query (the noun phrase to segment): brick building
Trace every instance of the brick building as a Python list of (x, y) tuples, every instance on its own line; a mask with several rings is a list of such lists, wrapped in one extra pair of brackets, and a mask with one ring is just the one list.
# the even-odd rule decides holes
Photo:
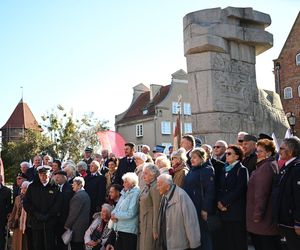
[(291, 112), (295, 114), (296, 118), (296, 124), (295, 129), (297, 135), (300, 135), (300, 11), (297, 17), (292, 28), (280, 53), (278, 58), (274, 60), (274, 69), (276, 92), (280, 95), (282, 102), (283, 108), (286, 113)]
[(22, 98), (11, 115), (3, 127), (0, 129), (2, 133), (2, 138), (3, 142), (13, 141), (17, 141), (21, 139), (23, 136), (26, 129), (29, 129), (38, 131), (42, 131), (42, 129), (37, 122), (27, 103), (24, 103)]

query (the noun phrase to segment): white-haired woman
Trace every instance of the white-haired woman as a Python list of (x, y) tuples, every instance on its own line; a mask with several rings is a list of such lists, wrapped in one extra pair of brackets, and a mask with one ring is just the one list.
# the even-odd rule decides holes
[(63, 168), (63, 169), (67, 174), (67, 178), (68, 182), (72, 185), (74, 179), (77, 175), (75, 163), (73, 161), (69, 160), (68, 161), (64, 163)]
[(22, 201), (25, 194), (30, 183), (29, 181), (24, 181), (21, 185), (21, 194), (16, 197), (13, 209), (8, 220), (8, 223), (9, 227), (13, 232), (12, 245), (12, 249), (15, 250), (26, 250), (28, 249), (27, 242), (27, 238), (25, 233), (26, 227), (26, 222), (27, 214), (23, 207), (23, 203)]
[(143, 153), (141, 152), (137, 152), (133, 154), (134, 160), (136, 164), (136, 167), (135, 172), (138, 177), (140, 190), (142, 190), (144, 188), (145, 184), (143, 177), (143, 168), (145, 165), (147, 160), (147, 156)]
[[(111, 218), (114, 223), (114, 229), (117, 235), (117, 239), (114, 248), (116, 250), (135, 250), (137, 246), (138, 219), (139, 201), (140, 189), (138, 186), (138, 177), (135, 173), (129, 172), (122, 176), (123, 184), (124, 188), (121, 192), (121, 196), (115, 208), (112, 212)], [(107, 249), (113, 249), (109, 245)]]
[(156, 242), (158, 238), (158, 223), (159, 211), (161, 196), (157, 188), (157, 177), (161, 174), (157, 166), (153, 164), (146, 164), (143, 169), (143, 176), (145, 184), (146, 184), (144, 188), (141, 192), (139, 206), (140, 204), (139, 215), (139, 232), (140, 230), (139, 239), (139, 249), (148, 250), (153, 250), (157, 249), (156, 246)]
[(85, 233), (84, 239), (86, 247), (86, 249), (99, 250), (104, 250), (105, 248), (105, 244), (112, 231), (113, 230), (108, 228), (108, 223), (110, 219), (113, 208), (112, 206), (106, 203), (102, 205), (101, 212), (99, 213), (94, 214), (93, 218), (95, 219), (93, 221)]
[(75, 194), (70, 201), (69, 215), (65, 223), (65, 228), (73, 231), (71, 243), (71, 250), (85, 250), (84, 239), (85, 232), (89, 226), (90, 202), (89, 195), (85, 192), (84, 188), (85, 182), (82, 177), (75, 177), (73, 181), (72, 187)]
[(155, 161), (155, 165), (157, 165), (160, 171), (160, 174), (172, 174), (171, 167), (171, 163), (169, 159), (168, 159), (166, 155), (162, 155), (162, 156), (157, 157)]
[(77, 171), (80, 175), (81, 177), (85, 178), (87, 176), (87, 172), (88, 166), (86, 162), (84, 161), (79, 161), (76, 166), (77, 167)]

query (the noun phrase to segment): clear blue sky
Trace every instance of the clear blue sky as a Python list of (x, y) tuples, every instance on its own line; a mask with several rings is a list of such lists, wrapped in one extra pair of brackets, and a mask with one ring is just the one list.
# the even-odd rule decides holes
[(274, 89), (274, 78), (272, 72), (272, 60), (277, 58), (299, 11), (299, 0), (283, 0), (265, 1), (259, 0), (245, 1), (238, 1), (162, 0), (143, 1), (133, 0), (104, 1), (96, 0), (51, 0), (46, 1), (36, 0), (1, 0), (0, 5), (0, 94), (0, 126), (4, 125), (9, 116), (21, 98), (21, 85), (24, 89), (24, 101), (27, 102), (39, 122), (41, 121), (40, 116), (60, 104), (69, 109), (73, 107), (75, 114), (94, 112), (97, 118), (110, 120), (114, 125), (114, 115), (123, 112), (130, 104), (133, 92), (132, 87), (142, 82), (147, 85), (152, 84), (170, 84), (171, 74), (180, 68), (187, 70), (183, 50), (182, 18), (185, 14), (197, 10), (215, 7), (252, 7), (256, 10), (271, 14), (272, 24), (268, 29), (274, 36), (274, 47), (257, 58), (257, 81), (260, 88)]

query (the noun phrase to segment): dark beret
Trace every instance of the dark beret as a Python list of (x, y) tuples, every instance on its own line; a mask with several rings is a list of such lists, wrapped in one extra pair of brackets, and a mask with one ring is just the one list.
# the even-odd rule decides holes
[(259, 136), (258, 140), (263, 139), (273, 140), (274, 139), (270, 136), (266, 134), (262, 133), (260, 133)]

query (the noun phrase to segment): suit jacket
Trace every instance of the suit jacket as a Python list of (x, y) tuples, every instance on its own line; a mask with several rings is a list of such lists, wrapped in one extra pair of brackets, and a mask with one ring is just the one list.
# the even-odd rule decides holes
[(67, 181), (63, 186), (61, 193), (62, 197), (62, 208), (59, 216), (58, 221), (59, 226), (64, 227), (64, 225), (68, 216), (69, 210), (69, 205), (70, 201), (74, 194), (71, 186)]
[(122, 177), (125, 173), (130, 172), (134, 172), (136, 167), (136, 165), (133, 159), (130, 161), (127, 160), (127, 157), (123, 157), (120, 161), (119, 164), (118, 169), (117, 169), (115, 178), (114, 183), (115, 183), (119, 184), (123, 186), (123, 182)]
[(90, 218), (92, 218), (92, 216), (95, 212), (99, 212), (102, 205), (105, 201), (106, 191), (106, 185), (104, 176), (97, 172), (95, 176), (91, 175), (93, 174), (88, 174), (85, 178), (85, 190), (89, 196), (91, 201), (90, 216), (91, 214)]
[(8, 213), (10, 213), (12, 209), (11, 194), (12, 196), (11, 191), (8, 187), (1, 185), (0, 188), (0, 225), (2, 225), (2, 226), (6, 224), (7, 218)]
[(293, 161), (286, 166), (285, 166), (280, 170), (278, 190), (277, 207), (278, 224), (288, 227), (292, 227), (296, 226), (300, 227), (300, 158), (298, 157)]
[(256, 168), (257, 158), (257, 156), (255, 152), (252, 152), (249, 156), (245, 157), (242, 162), (243, 166), (245, 166), (248, 170), (249, 176), (251, 176), (252, 170), (253, 172)]
[(212, 158), (208, 159), (209, 164), (213, 166), (215, 174), (215, 185), (217, 189), (220, 185), (220, 179), (223, 172), (223, 171), (225, 164), (225, 163), (219, 160), (213, 159), (215, 158)]
[(65, 227), (70, 229), (73, 231), (72, 240), (74, 242), (83, 242), (84, 240), (84, 236), (85, 232), (89, 226), (90, 199), (89, 196), (85, 191), (86, 190), (78, 190), (80, 191), (76, 192), (70, 201), (70, 205), (69, 214), (65, 224)]

